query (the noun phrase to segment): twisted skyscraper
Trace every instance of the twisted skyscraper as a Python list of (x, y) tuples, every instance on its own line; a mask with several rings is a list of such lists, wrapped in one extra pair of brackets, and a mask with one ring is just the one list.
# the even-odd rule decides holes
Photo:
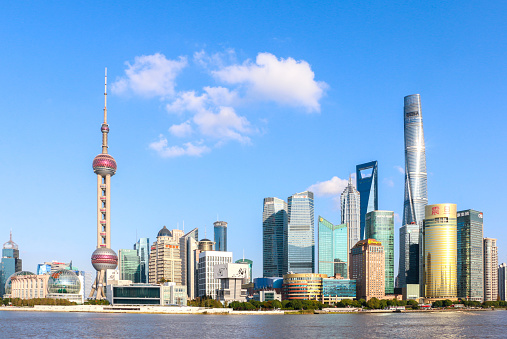
[(110, 208), (110, 198), (111, 178), (116, 172), (117, 166), (116, 162), (112, 156), (108, 154), (108, 150), (107, 139), (109, 131), (109, 127), (107, 123), (107, 70), (106, 68), (105, 83), (105, 90), (104, 121), (101, 127), (102, 137), (102, 153), (98, 155), (94, 158), (92, 166), (94, 171), (97, 175), (97, 248), (93, 253), (91, 258), (92, 266), (96, 269), (97, 273), (96, 279), (92, 287), (91, 293), (89, 297), (92, 299), (96, 291), (95, 299), (105, 299), (106, 273), (106, 269), (116, 269), (118, 260), (116, 253), (111, 249)]

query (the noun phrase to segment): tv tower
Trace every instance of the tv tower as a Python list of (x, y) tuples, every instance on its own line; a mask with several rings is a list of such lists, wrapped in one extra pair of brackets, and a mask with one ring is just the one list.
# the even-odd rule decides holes
[(110, 199), (111, 178), (116, 172), (117, 166), (116, 162), (112, 156), (108, 154), (108, 139), (109, 127), (107, 123), (107, 67), (105, 73), (104, 112), (104, 121), (101, 127), (102, 137), (102, 153), (98, 155), (94, 158), (92, 166), (94, 171), (97, 175), (97, 249), (92, 253), (91, 260), (93, 266), (98, 272), (89, 297), (93, 299), (95, 294), (95, 300), (105, 299), (106, 273), (106, 269), (116, 269), (118, 261), (116, 253), (111, 248), (110, 209)]

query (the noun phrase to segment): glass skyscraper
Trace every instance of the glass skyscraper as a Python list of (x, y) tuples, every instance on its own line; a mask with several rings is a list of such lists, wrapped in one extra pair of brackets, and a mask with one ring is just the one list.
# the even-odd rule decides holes
[(457, 257), (458, 297), (464, 300), (481, 301), (482, 303), (484, 297), (483, 280), (484, 273), (483, 268), (483, 213), (475, 210), (457, 211)]
[(0, 298), (5, 294), (5, 285), (10, 276), (17, 272), (22, 271), (22, 261), (19, 257), (19, 252), (18, 245), (12, 241), (12, 231), (10, 234), (10, 240), (3, 245), (1, 262), (0, 263)]
[(318, 250), (319, 254), (318, 269), (318, 274), (326, 274), (331, 277), (338, 273), (344, 278), (348, 277), (347, 270), (348, 272), (348, 233), (346, 224), (336, 225), (319, 216), (318, 231)]
[(287, 208), (287, 203), (281, 199), (273, 197), (264, 198), (263, 205), (263, 277), (281, 277), (288, 272), (287, 263), (287, 255), (286, 240), (288, 223)]
[(351, 250), (360, 239), (360, 194), (355, 188), (350, 177), (349, 178), (348, 186), (344, 190), (341, 195), (341, 224), (347, 224), (348, 234), (348, 254)]
[(150, 245), (149, 238), (140, 238), (134, 245), (134, 249), (136, 250), (138, 255), (140, 259), (140, 283), (149, 283), (149, 263)]
[(419, 284), (419, 254), (420, 250), (419, 247), (420, 227), (414, 223), (415, 224), (403, 225), (400, 229), (400, 245), (399, 260), (398, 287), (402, 288), (409, 284)]
[(371, 238), (380, 242), (384, 248), (385, 272), (384, 279), (385, 277), (385, 294), (394, 294), (394, 211), (385, 211), (375, 210), (366, 214), (365, 222), (366, 222), (365, 230), (367, 239)]
[(288, 197), (288, 221), (287, 244), (287, 259), (288, 271), (295, 273), (314, 273), (315, 268), (315, 252), (314, 229), (314, 199), (313, 192), (305, 191)]
[(223, 221), (218, 221), (214, 222), (214, 232), (215, 250), (218, 251), (227, 251), (227, 222)]
[(373, 161), (362, 164), (356, 166), (356, 185), (360, 195), (360, 241), (368, 238), (365, 234), (365, 218), (367, 213), (378, 209), (378, 176), (377, 171), (378, 165), (377, 161)]
[(140, 258), (137, 253), (137, 250), (133, 249), (120, 249), (118, 252), (118, 257), (119, 261), (118, 263), (120, 278), (120, 280), (129, 280), (135, 283), (141, 283), (141, 273)]

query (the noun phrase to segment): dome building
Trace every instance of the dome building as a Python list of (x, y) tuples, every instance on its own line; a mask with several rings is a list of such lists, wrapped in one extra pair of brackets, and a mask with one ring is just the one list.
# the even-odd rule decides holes
[(11, 295), (12, 291), (12, 278), (16, 276), (24, 276), (35, 275), (35, 274), (29, 271), (20, 271), (10, 275), (5, 284), (4, 291), (5, 289), (5, 295)]
[(62, 269), (51, 274), (48, 281), (47, 286), (47, 298), (60, 299), (66, 299), (72, 302), (80, 303), (84, 303), (84, 284), (82, 276), (77, 276), (73, 271)]
[(180, 239), (184, 234), (182, 230), (175, 229), (171, 231), (164, 225), (163, 228), (158, 232), (156, 241), (152, 244), (149, 261), (149, 284), (156, 284), (164, 281), (169, 282), (173, 282), (177, 285), (182, 285), (182, 262), (180, 244)]

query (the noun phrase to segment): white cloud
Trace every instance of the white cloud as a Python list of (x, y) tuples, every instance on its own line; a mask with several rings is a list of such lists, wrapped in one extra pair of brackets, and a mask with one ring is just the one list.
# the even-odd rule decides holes
[(186, 137), (192, 134), (192, 128), (189, 121), (186, 121), (178, 125), (173, 125), (169, 128), (169, 132), (173, 135), (181, 138)]
[(310, 112), (320, 112), (320, 105), (319, 101), (324, 94), (324, 90), (328, 87), (326, 83), (322, 82), (318, 82), (314, 80), (315, 75), (308, 63), (304, 60), (298, 61), (292, 58), (282, 59), (278, 59), (275, 55), (268, 53), (259, 53), (254, 64), (248, 60), (241, 65), (232, 65), (212, 72), (216, 78), (229, 84), (238, 85), (245, 85), (247, 90), (247, 94), (261, 100), (268, 100), (287, 105), (306, 108)]
[(317, 182), (317, 183), (310, 186), (308, 190), (313, 192), (317, 196), (325, 196), (340, 195), (348, 184), (348, 179), (341, 179), (335, 175), (329, 180), (321, 182)]
[(404, 174), (405, 174), (405, 172), (404, 168), (403, 168), (400, 166), (394, 166), (394, 167), (399, 173)]
[(209, 110), (204, 110), (196, 114), (193, 119), (194, 123), (196, 124), (203, 135), (215, 138), (221, 141), (234, 140), (244, 143), (250, 143), (250, 138), (244, 135), (252, 133), (249, 121), (244, 117), (238, 116), (232, 107), (220, 107), (219, 112), (215, 113)]
[(126, 62), (127, 67), (124, 77), (120, 78), (112, 84), (112, 92), (120, 94), (130, 90), (135, 94), (147, 97), (160, 97), (164, 98), (173, 96), (175, 92), (175, 78), (187, 65), (187, 61), (186, 57), (181, 57), (177, 60), (169, 60), (163, 54), (158, 53), (151, 55), (144, 55), (136, 57), (133, 64)]
[(204, 87), (204, 90), (207, 94), (209, 98), (214, 105), (221, 106), (225, 105), (228, 106), (233, 105), (239, 101), (238, 94), (236, 91), (231, 91), (227, 88), (223, 87), (210, 87), (206, 86), (208, 87)]
[(167, 104), (166, 108), (168, 112), (181, 113), (188, 111), (194, 112), (203, 110), (205, 106), (205, 103), (208, 98), (207, 95), (204, 94), (200, 96), (197, 96), (195, 91), (187, 91), (178, 93), (178, 97), (171, 103)]
[(194, 53), (193, 58), (194, 62), (202, 67), (207, 69), (211, 67), (216, 68), (223, 68), (227, 64), (236, 63), (236, 53), (234, 49), (230, 48), (223, 51), (225, 52), (220, 52), (212, 54), (208, 54), (203, 50)]
[(199, 144), (195, 145), (190, 142), (183, 144), (183, 147), (179, 146), (168, 146), (168, 141), (163, 135), (159, 135), (159, 140), (150, 144), (149, 147), (157, 152), (161, 157), (168, 158), (181, 156), (185, 155), (194, 156), (201, 156), (202, 154), (210, 151), (209, 147)]

